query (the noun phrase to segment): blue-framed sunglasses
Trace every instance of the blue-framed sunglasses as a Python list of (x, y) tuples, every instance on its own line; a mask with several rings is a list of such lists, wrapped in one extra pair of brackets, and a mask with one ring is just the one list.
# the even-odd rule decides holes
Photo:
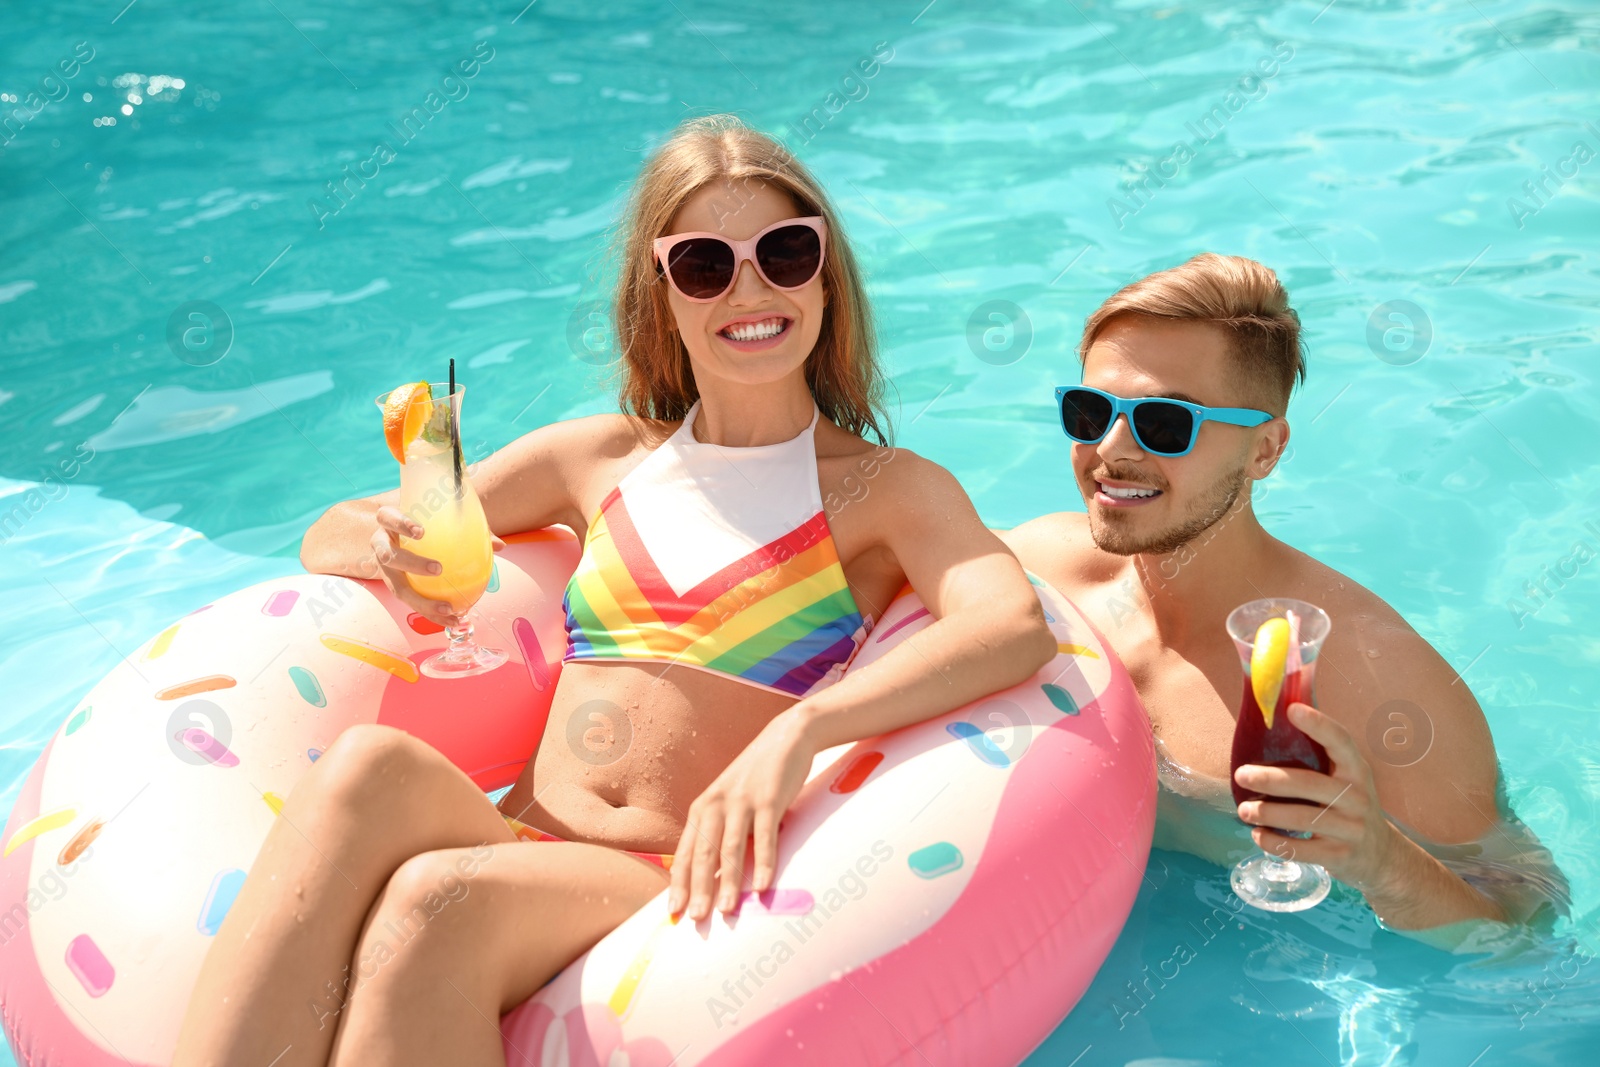
[(1242, 408), (1208, 407), (1168, 398), (1122, 398), (1088, 386), (1056, 386), (1055, 393), (1064, 434), (1074, 441), (1085, 444), (1096, 444), (1108, 434), (1118, 415), (1125, 415), (1136, 442), (1143, 451), (1165, 457), (1184, 456), (1194, 448), (1202, 423), (1209, 420), (1251, 428), (1270, 420), (1273, 416), (1261, 410)]

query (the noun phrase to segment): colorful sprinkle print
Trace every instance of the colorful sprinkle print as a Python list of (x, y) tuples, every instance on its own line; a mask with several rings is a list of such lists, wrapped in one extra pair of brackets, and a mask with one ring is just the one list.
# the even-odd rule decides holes
[(443, 632), (444, 627), (412, 611), (407, 617), (407, 624), (414, 632), (424, 635), (430, 635)]
[(85, 933), (74, 938), (68, 945), (66, 952), (66, 966), (80, 982), (89, 996), (97, 998), (105, 994), (112, 986), (115, 976), (113, 967), (93, 940)]
[(17, 847), (42, 834), (69, 824), (77, 818), (76, 808), (64, 808), (53, 812), (42, 814), (20, 826), (6, 843), (2, 855), (9, 856)]
[(299, 597), (298, 591), (290, 589), (277, 591), (269, 597), (262, 607), (262, 613), (269, 616), (278, 617), (288, 616)]
[(101, 820), (93, 819), (86, 824), (64, 847), (59, 854), (57, 860), (58, 865), (65, 866), (75, 861), (97, 838), (106, 824)]
[(308, 760), (313, 763), (322, 755), (323, 750), (316, 748), (307, 749)]
[(953, 736), (966, 742), (970, 750), (988, 765), (1003, 768), (1009, 766), (1011, 761), (1003, 750), (996, 746), (986, 733), (970, 722), (958, 721), (947, 725), (945, 730)]
[(523, 656), (524, 663), (535, 690), (541, 692), (549, 686), (549, 676), (546, 661), (532, 623), (525, 618), (519, 617), (512, 622), (513, 635)]
[(215, 936), (245, 881), (246, 871), (239, 869), (225, 869), (218, 872), (214, 877), (202, 906), (196, 928), (205, 936)]
[(147, 660), (155, 660), (164, 654), (170, 647), (181, 623), (175, 623), (159, 634), (153, 641), (149, 650), (146, 654)]
[(192, 751), (200, 755), (215, 766), (227, 768), (239, 765), (239, 758), (207, 731), (198, 727), (191, 727), (177, 733), (176, 738)]
[(91, 715), (92, 706), (85, 706), (77, 711), (68, 721), (65, 728), (64, 735), (70, 736), (87, 723)]
[(324, 646), (335, 652), (383, 670), (410, 683), (415, 683), (420, 678), (416, 665), (411, 661), (389, 651), (356, 639), (324, 632), (319, 636)]
[(234, 687), (238, 684), (235, 679), (228, 675), (217, 674), (198, 678), (158, 691), (154, 695), (157, 700), (173, 700), (205, 692)]
[(316, 707), (325, 707), (327, 703), (326, 697), (315, 675), (309, 670), (300, 666), (293, 666), (288, 669), (288, 674), (300, 696), (309, 704)]
[(785, 915), (806, 914), (812, 911), (815, 903), (811, 893), (803, 889), (784, 889), (770, 888), (760, 893), (746, 891), (741, 893), (733, 914), (742, 914), (747, 905), (771, 915)]
[(272, 812), (276, 815), (280, 814), (284, 803), (284, 798), (280, 795), (271, 791), (262, 792), (262, 798)]
[(931, 615), (930, 611), (925, 606), (912, 612), (891, 626), (879, 632), (874, 638), (874, 643), (880, 643), (907, 625), (919, 619)]
[(1078, 705), (1070, 693), (1061, 686), (1051, 683), (1046, 683), (1041, 687), (1044, 694), (1057, 709), (1068, 715), (1077, 715), (1079, 711)]
[(619, 980), (607, 1002), (611, 1010), (619, 1019), (625, 1014), (642, 979), (651, 962), (656, 945), (668, 926), (676, 924), (670, 915), (650, 933)]
[(908, 863), (914, 873), (925, 879), (932, 879), (959, 869), (963, 863), (963, 858), (959, 849), (951, 842), (937, 842), (912, 852), (908, 857)]
[(1100, 658), (1099, 654), (1085, 646), (1074, 644), (1058, 643), (1058, 654), (1085, 656), (1091, 658), (1096, 659)]
[(868, 751), (859, 754), (844, 767), (829, 787), (830, 791), (837, 794), (847, 794), (859, 788), (884, 759), (883, 753), (878, 751)]
[(492, 593), (498, 591), (500, 587), (500, 582), (498, 570), (498, 561), (496, 560), (491, 563), (491, 573), (489, 581), (486, 587), (486, 593)]

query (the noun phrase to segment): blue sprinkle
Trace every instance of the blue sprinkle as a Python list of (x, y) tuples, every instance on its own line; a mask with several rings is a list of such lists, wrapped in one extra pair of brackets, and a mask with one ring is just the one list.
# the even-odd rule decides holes
[(1053, 683), (1046, 683), (1041, 687), (1046, 696), (1057, 709), (1068, 715), (1076, 715), (1080, 712), (1076, 701), (1066, 689)]
[(908, 864), (917, 875), (926, 879), (931, 879), (956, 870), (962, 866), (963, 860), (960, 850), (951, 843), (942, 841), (924, 847), (913, 852), (908, 856)]
[(1010, 761), (1006, 754), (994, 744), (987, 734), (971, 723), (964, 721), (947, 724), (946, 730), (953, 736), (965, 741), (970, 749), (983, 761), (992, 766), (1004, 768), (1010, 765)]
[(212, 882), (197, 923), (198, 931), (207, 936), (215, 936), (245, 881), (246, 871), (239, 869), (224, 869), (216, 874)]

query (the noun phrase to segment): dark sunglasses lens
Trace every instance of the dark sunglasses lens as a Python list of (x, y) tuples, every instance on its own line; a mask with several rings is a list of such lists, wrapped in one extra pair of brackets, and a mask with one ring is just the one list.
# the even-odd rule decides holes
[(1133, 412), (1134, 427), (1145, 448), (1153, 452), (1172, 455), (1184, 452), (1189, 446), (1194, 426), (1193, 416), (1189, 410), (1175, 403), (1152, 401), (1139, 404)]
[(1090, 391), (1073, 389), (1063, 393), (1061, 408), (1064, 428), (1068, 436), (1075, 440), (1086, 443), (1098, 441), (1108, 431), (1112, 410), (1110, 402), (1104, 397)]
[(716, 238), (693, 238), (675, 245), (668, 253), (668, 267), (673, 281), (682, 292), (693, 298), (703, 299), (717, 296), (727, 289), (733, 277), (734, 256), (732, 247)]
[(784, 288), (796, 288), (809, 282), (818, 272), (822, 256), (822, 247), (819, 233), (809, 226), (791, 225), (778, 228), (763, 236), (757, 246), (757, 259), (762, 271), (773, 285)]

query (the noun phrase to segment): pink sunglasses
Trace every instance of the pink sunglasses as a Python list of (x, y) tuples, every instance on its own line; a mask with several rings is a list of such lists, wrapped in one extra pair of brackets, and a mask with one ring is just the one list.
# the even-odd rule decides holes
[(823, 217), (813, 216), (778, 221), (747, 240), (732, 240), (716, 233), (688, 232), (653, 239), (654, 259), (673, 287), (689, 301), (713, 302), (731, 289), (741, 262), (750, 261), (768, 286), (789, 292), (807, 285), (820, 273), (824, 259), (827, 227)]

